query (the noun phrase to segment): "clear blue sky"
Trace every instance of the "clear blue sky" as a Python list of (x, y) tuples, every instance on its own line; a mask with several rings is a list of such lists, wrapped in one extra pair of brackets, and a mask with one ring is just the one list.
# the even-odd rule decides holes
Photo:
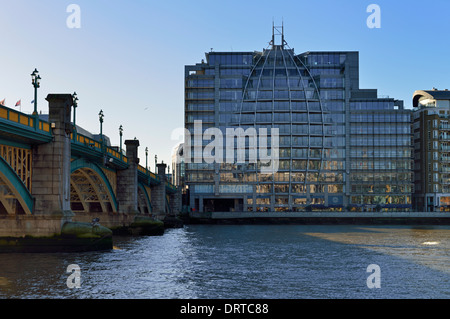
[[(99, 130), (98, 112), (102, 108), (105, 114), (104, 131), (116, 146), (119, 142), (118, 126), (123, 125), (125, 139), (139, 138), (141, 163), (145, 165), (144, 148), (149, 147), (149, 162), (153, 171), (155, 153), (165, 162), (169, 162), (173, 146), (178, 142), (171, 139), (171, 133), (184, 125), (184, 65), (200, 62), (212, 47), (216, 51), (253, 51), (265, 48), (270, 40), (272, 21), (279, 25), (284, 20), (286, 41), (298, 53), (315, 50), (342, 51), (360, 51), (360, 87), (378, 89), (380, 94), (404, 100), (406, 107), (410, 107), (413, 92), (419, 89), (450, 88), (450, 18), (450, 0), (419, 1), (353, 0), (238, 1), (234, 0), (221, 1), (79, 0), (64, 1), (60, 0), (0, 0), (0, 100), (6, 97), (6, 105), (12, 107), (20, 98), (23, 112), (31, 113), (33, 96), (30, 74), (36, 67), (40, 72), (42, 83), (38, 93), (38, 108), (46, 114), (48, 105), (45, 99), (48, 93), (78, 93), (77, 124), (96, 134)], [(81, 29), (69, 29), (66, 24), (67, 6), (73, 2), (81, 7)], [(368, 29), (366, 7), (373, 2), (381, 7), (381, 29)]]

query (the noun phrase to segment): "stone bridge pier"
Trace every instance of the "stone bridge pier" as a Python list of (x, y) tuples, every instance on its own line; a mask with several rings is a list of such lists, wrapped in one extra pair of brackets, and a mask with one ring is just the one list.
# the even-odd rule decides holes
[(134, 214), (138, 214), (138, 167), (139, 161), (138, 154), (139, 140), (125, 140), (126, 150), (126, 155), (128, 159), (128, 169), (122, 170), (117, 171), (117, 198), (119, 206), (119, 212), (123, 213)]
[(45, 221), (31, 227), (30, 231), (36, 235), (50, 236), (54, 234), (59, 234), (65, 222), (70, 222), (74, 214), (70, 208), (70, 175), (71, 147), (70, 136), (72, 129), (70, 120), (72, 101), (72, 96), (69, 94), (49, 94), (46, 99), (49, 104), (49, 121), (52, 127), (53, 138), (52, 142), (34, 146), (32, 150), (32, 191), (31, 193), (34, 198), (34, 204), (33, 215), (35, 215), (37, 220), (41, 219)]

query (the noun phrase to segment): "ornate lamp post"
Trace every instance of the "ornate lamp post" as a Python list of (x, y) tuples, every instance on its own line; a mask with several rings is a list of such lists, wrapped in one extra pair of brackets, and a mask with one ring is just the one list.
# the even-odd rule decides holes
[(76, 126), (76, 109), (78, 105), (78, 98), (76, 92), (74, 92), (73, 96), (72, 94), (73, 102), (73, 110), (74, 108), (73, 121), (74, 133), (73, 135), (75, 140), (77, 140), (76, 133), (77, 133)]
[(32, 84), (34, 88), (34, 108), (33, 115), (36, 116), (38, 115), (37, 110), (37, 90), (40, 86), (40, 82), (41, 78), (37, 69), (35, 69), (31, 75), (32, 79)]
[(146, 172), (148, 175), (148, 147), (145, 148), (146, 162)]
[(101, 149), (103, 153), (103, 137), (102, 128), (104, 115), (102, 110), (101, 109), (99, 113), (98, 116), (99, 114), (100, 128), (100, 133)]
[(119, 127), (120, 143), (120, 153), (122, 159), (122, 144), (123, 128), (121, 124)]

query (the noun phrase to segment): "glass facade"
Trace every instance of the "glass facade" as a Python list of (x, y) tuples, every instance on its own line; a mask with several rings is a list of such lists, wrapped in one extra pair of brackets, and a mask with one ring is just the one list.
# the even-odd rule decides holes
[(412, 162), (411, 133), (411, 115), (409, 111), (404, 112), (394, 109), (394, 101), (387, 100), (374, 102), (360, 101), (350, 102), (351, 113), (350, 124), (350, 142), (351, 172), (350, 177), (351, 191), (351, 205), (358, 210), (377, 207), (389, 208), (395, 210), (410, 209), (412, 205)]
[[(411, 208), (411, 190), (412, 184), (410, 111), (404, 109), (399, 101), (387, 98), (378, 99), (376, 90), (359, 90), (358, 67), (358, 52), (309, 52), (298, 55), (285, 45), (273, 45), (261, 52), (210, 52), (206, 54), (206, 62), (185, 67), (185, 128), (189, 132), (190, 146), (201, 143), (201, 147), (190, 147), (191, 161), (186, 161), (186, 182), (189, 187), (191, 208), (200, 211), (286, 211), (406, 209)], [(245, 131), (267, 129), (268, 153), (278, 151), (278, 164), (276, 170), (269, 173), (260, 170), (267, 164), (259, 159), (252, 160), (253, 145), (250, 138), (245, 139), (245, 144), (238, 149), (245, 149), (245, 161), (239, 161), (236, 146), (233, 161), (210, 163), (202, 159), (204, 149), (212, 141), (208, 139), (194, 141), (195, 121), (201, 121), (202, 133), (211, 128), (219, 128), (225, 137), (227, 128), (241, 129)], [(273, 145), (274, 129), (278, 129), (277, 148)]]

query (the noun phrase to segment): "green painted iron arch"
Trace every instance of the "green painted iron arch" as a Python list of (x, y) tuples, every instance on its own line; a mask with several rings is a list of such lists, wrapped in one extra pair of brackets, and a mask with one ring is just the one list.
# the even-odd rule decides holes
[(141, 191), (145, 198), (146, 203), (150, 214), (151, 211), (152, 213), (152, 207), (150, 197), (149, 198), (148, 193), (145, 188), (144, 184), (140, 183), (138, 183), (138, 187), (140, 191)]
[(101, 168), (96, 164), (85, 159), (76, 159), (71, 162), (71, 174), (78, 170), (89, 169), (95, 172), (100, 178), (104, 184), (107, 189), (107, 191), (111, 204), (113, 211), (116, 212), (118, 211), (118, 205), (116, 197), (113, 189), (107, 177)]
[(171, 213), (170, 203), (170, 199), (169, 195), (167, 195), (165, 196), (166, 206), (166, 211), (167, 213)]
[[(11, 193), (15, 199), (19, 202), (25, 214), (32, 214), (34, 200), (31, 194), (22, 181), (10, 165), (6, 162), (4, 158), (0, 156), (0, 179), (3, 183), (3, 185), (8, 189), (3, 191), (3, 193), (6, 191)], [(2, 202), (6, 209), (9, 204)], [(3, 202), (4, 197), (2, 193), (1, 198)]]

